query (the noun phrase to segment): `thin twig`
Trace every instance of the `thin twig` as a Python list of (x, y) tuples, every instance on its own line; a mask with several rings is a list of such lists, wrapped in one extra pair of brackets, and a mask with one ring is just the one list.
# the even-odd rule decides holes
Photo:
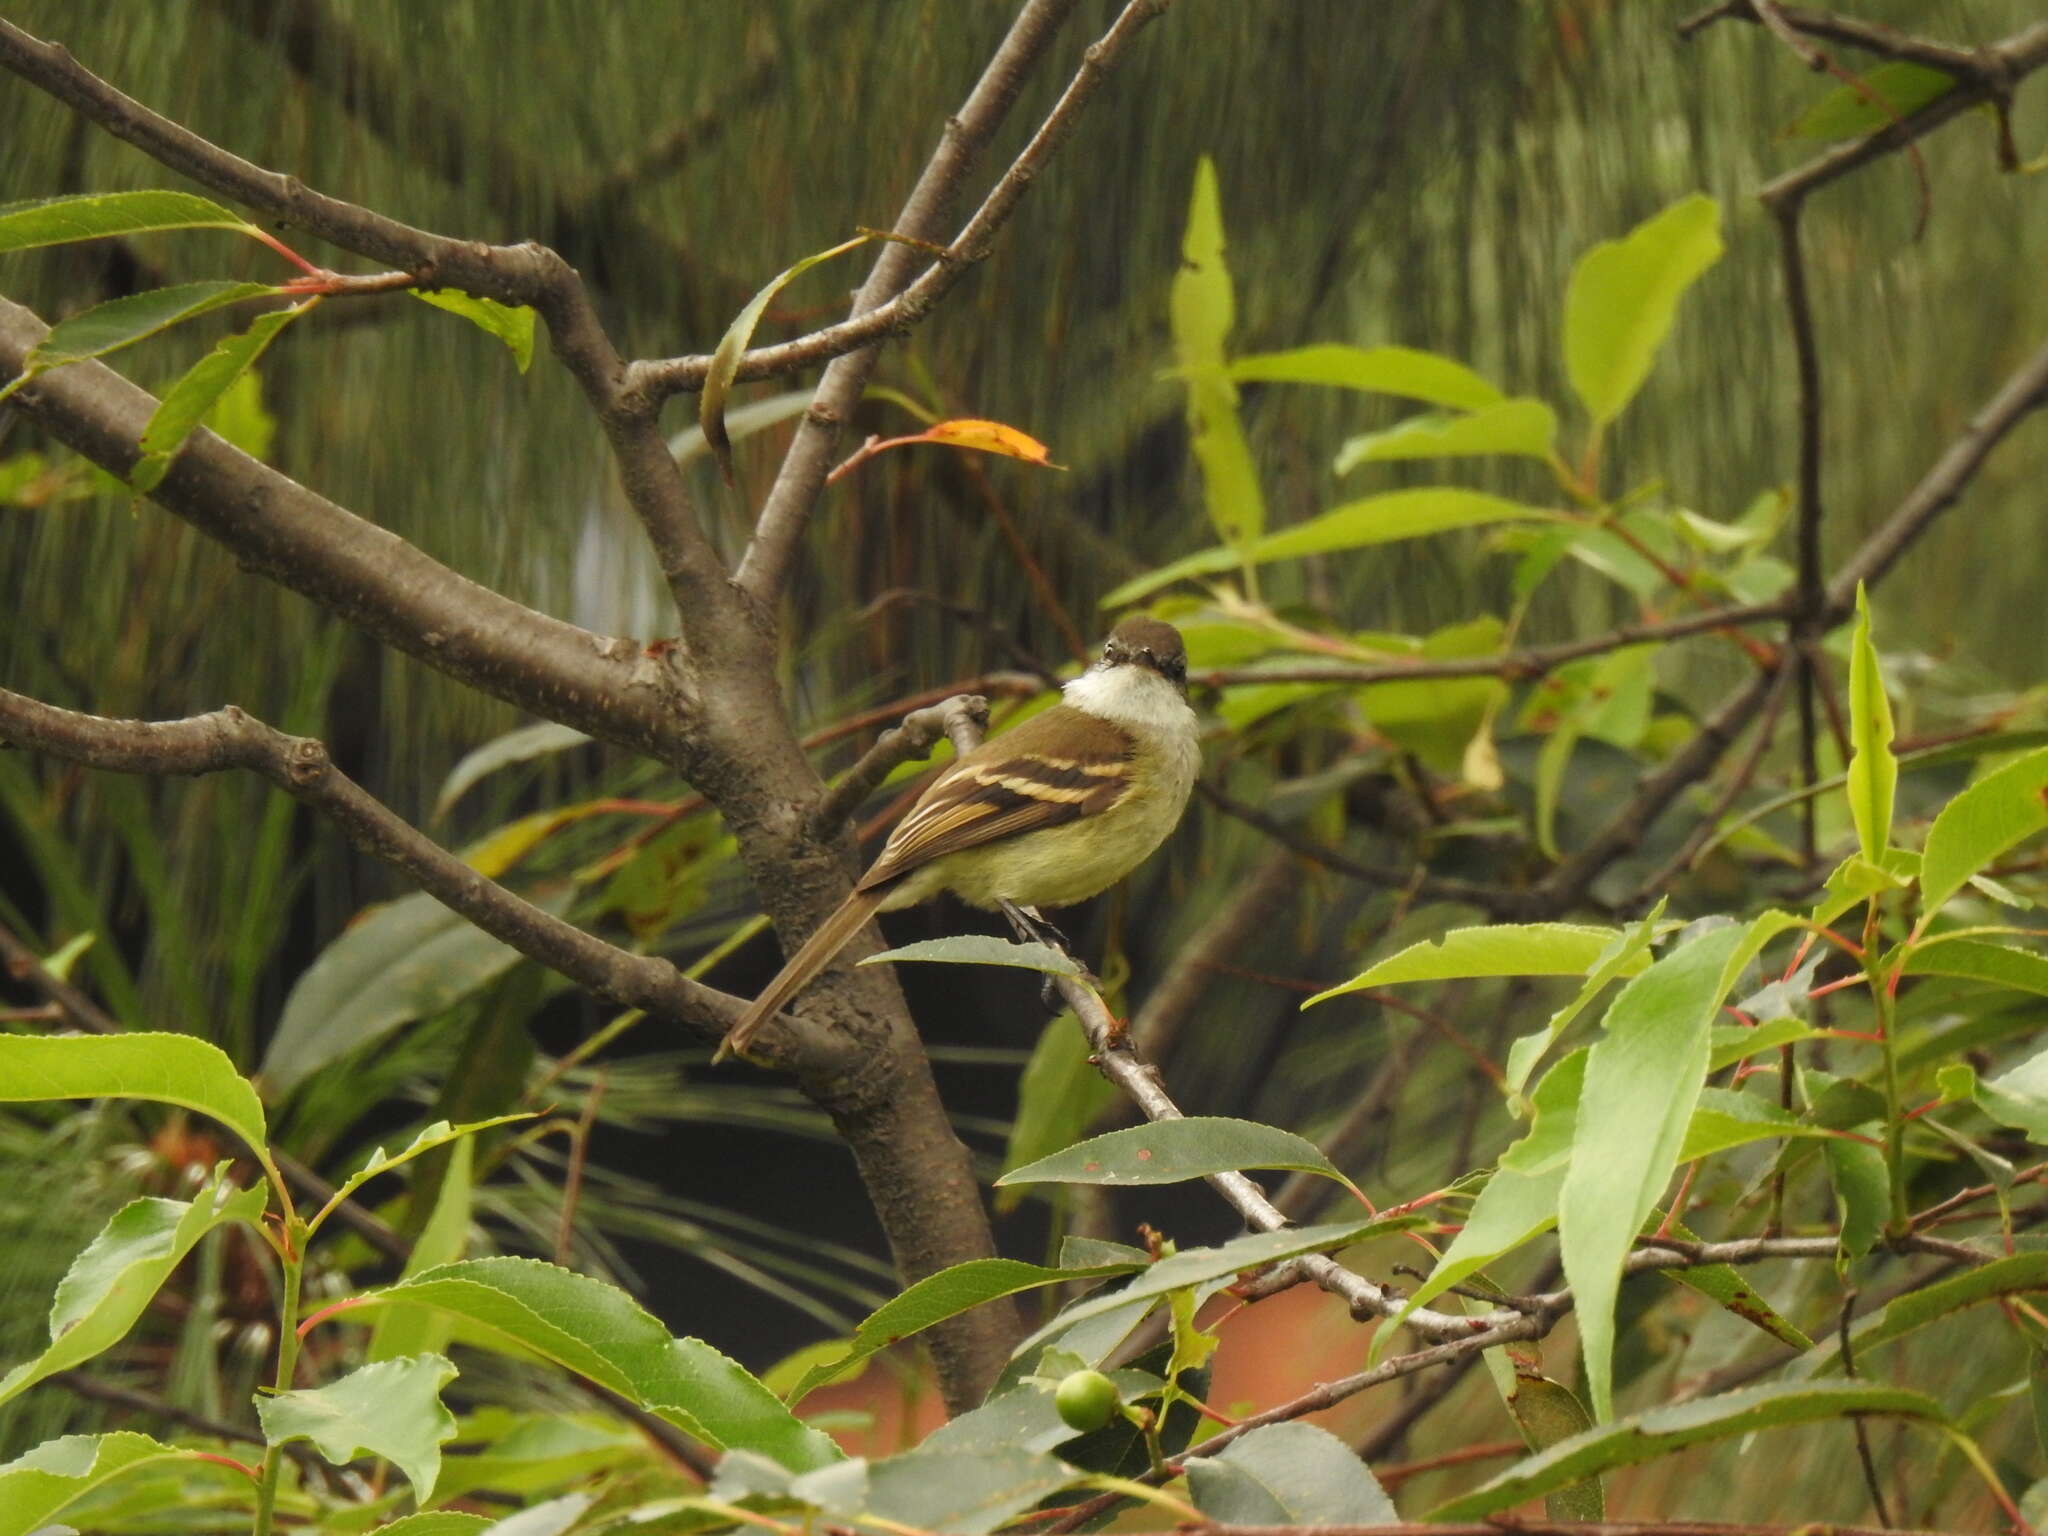
[(608, 1074), (605, 1068), (598, 1067), (571, 1135), (570, 1149), (564, 1180), (555, 1246), (555, 1263), (570, 1268), (573, 1257), (575, 1216), (582, 1189), (590, 1136), (607, 1084)]
[(978, 741), (987, 723), (989, 706), (985, 696), (959, 694), (905, 715), (898, 725), (884, 731), (870, 748), (821, 799), (810, 817), (811, 836), (822, 840), (833, 836), (892, 771), (901, 764), (926, 757), (942, 737), (951, 737), (957, 750), (964, 753), (961, 741)]
[(1747, 789), (1775, 737), (1776, 724), (1783, 707), (1792, 669), (1782, 668), (1764, 703), (1752, 741), (1714, 802), (1672, 857), (1641, 882), (1628, 905), (1641, 906), (1662, 892), (1681, 870), (1690, 868), (1697, 853), (1714, 834), (1720, 822)]
[[(1888, 1509), (1872, 1453), (1866, 1420), (1863, 1416), (1851, 1414), (1851, 1421), (1865, 1483), (1880, 1525), (1889, 1528), (1895, 1524)], [(1844, 1376), (1853, 1380), (1857, 1374), (1853, 1355), (1851, 1322), (1858, 1293), (1853, 1286), (1844, 1291), (1838, 1315), (1838, 1349)]]

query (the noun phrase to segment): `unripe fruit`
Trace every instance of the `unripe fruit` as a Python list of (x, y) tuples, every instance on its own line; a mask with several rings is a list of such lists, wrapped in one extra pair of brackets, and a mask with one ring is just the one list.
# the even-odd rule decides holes
[(1055, 1406), (1062, 1421), (1071, 1428), (1084, 1432), (1098, 1430), (1108, 1423), (1119, 1402), (1119, 1392), (1114, 1382), (1100, 1371), (1090, 1369), (1070, 1373), (1061, 1380), (1055, 1391)]

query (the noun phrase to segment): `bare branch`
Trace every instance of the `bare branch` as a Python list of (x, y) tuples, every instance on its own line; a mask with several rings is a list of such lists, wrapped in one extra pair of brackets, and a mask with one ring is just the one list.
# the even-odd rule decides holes
[[(571, 724), (601, 738), (672, 759), (680, 751), (685, 714), (671, 667), (627, 641), (605, 638), (531, 610), (453, 572), (398, 536), (353, 514), (202, 430), (192, 436), (151, 497), (228, 549), (243, 568), (269, 576), (436, 669), (542, 716)], [(125, 479), (157, 399), (113, 371), (91, 360), (46, 372), (12, 399), (58, 439), (104, 469)], [(0, 297), (0, 372), (16, 374), (48, 330), (31, 312)]]
[(1969, 80), (1983, 76), (1987, 65), (1977, 51), (1915, 36), (1891, 27), (1849, 15), (1803, 9), (1780, 4), (1764, 9), (1750, 0), (1726, 0), (1679, 23), (1679, 37), (1688, 39), (1711, 24), (1723, 20), (1738, 20), (1771, 27), (1784, 41), (1787, 31), (1795, 36), (1788, 42), (1810, 68), (1817, 68), (1797, 34), (1850, 45), (1889, 60), (1916, 62)]
[(971, 750), (987, 723), (989, 703), (984, 696), (960, 694), (907, 714), (897, 726), (883, 732), (874, 744), (820, 801), (811, 817), (812, 835), (821, 838), (833, 836), (862, 803), (898, 765), (927, 756), (941, 737), (951, 737), (958, 752)]
[(108, 719), (54, 707), (0, 688), (0, 739), (97, 768), (154, 775), (203, 774), (236, 767), (254, 771), (331, 819), (355, 847), (404, 871), (437, 900), (501, 941), (613, 1002), (686, 1026), (704, 1039), (720, 1038), (743, 1011), (743, 1002), (686, 978), (668, 961), (621, 950), (544, 911), (479, 873), (405, 822), (333, 766), (322, 743), (281, 733), (231, 706), (205, 715), (163, 723)]
[[(909, 246), (890, 244), (855, 299), (852, 326), (868, 324), (892, 302), (898, 310), (868, 341), (922, 316), (958, 278), (961, 263), (980, 260), (1034, 178), (1072, 130), (1079, 115), (1135, 35), (1172, 0), (1130, 0), (1104, 37), (1089, 47), (1077, 73), (1036, 133), (952, 243), (953, 260), (938, 262), (909, 284), (915, 258)], [(763, 507), (735, 579), (761, 611), (770, 611), (784, 588), (796, 548), (818, 499), (840, 428), (857, 405), (877, 357), (871, 348), (838, 356), (828, 367)], [(1029, 0), (911, 193), (895, 229), (898, 233), (931, 240), (972, 164), (1059, 27), (1074, 8), (1075, 0)]]

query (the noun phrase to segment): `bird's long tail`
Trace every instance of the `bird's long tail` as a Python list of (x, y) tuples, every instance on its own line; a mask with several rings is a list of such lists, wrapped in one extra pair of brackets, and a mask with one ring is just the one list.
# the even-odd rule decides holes
[(854, 893), (824, 921), (755, 1000), (727, 1036), (712, 1059), (714, 1064), (733, 1055), (743, 1055), (755, 1034), (835, 958), (878, 909), (885, 893), (879, 890)]

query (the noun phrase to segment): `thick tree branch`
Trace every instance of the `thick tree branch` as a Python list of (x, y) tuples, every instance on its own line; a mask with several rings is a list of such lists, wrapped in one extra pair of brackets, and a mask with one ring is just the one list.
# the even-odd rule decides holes
[[(191, 438), (151, 496), (228, 549), (243, 567), (271, 577), (436, 669), (521, 707), (644, 752), (673, 759), (681, 749), (684, 710), (677, 677), (667, 662), (646, 656), (631, 642), (600, 636), (526, 608), (450, 570), (398, 536), (353, 514), (202, 430)], [(111, 370), (90, 360), (49, 371), (14, 396), (12, 402), (58, 439), (114, 475), (126, 477), (157, 399)], [(48, 330), (31, 312), (0, 297), (0, 372), (12, 376)]]
[(339, 247), (410, 272), (425, 286), (448, 286), (515, 305), (530, 305), (547, 321), (554, 350), (597, 411), (620, 462), (621, 480), (685, 616), (707, 606), (730, 618), (720, 565), (691, 514), (681, 479), (644, 401), (621, 399), (625, 368), (574, 270), (555, 252), (534, 242), (504, 247), (440, 236), (307, 187), (295, 177), (263, 169), (140, 104), (79, 64), (63, 46), (44, 42), (0, 19), (0, 64), (167, 167), (225, 196), (308, 230)]
[(0, 739), (100, 769), (152, 775), (203, 774), (233, 768), (251, 769), (332, 820), (357, 849), (401, 869), (429, 894), (494, 937), (611, 1001), (687, 1027), (704, 1039), (720, 1038), (743, 1011), (743, 1002), (686, 978), (669, 961), (622, 950), (533, 905), (472, 868), (406, 823), (334, 767), (320, 742), (279, 732), (231, 706), (205, 715), (161, 723), (109, 719), (61, 709), (0, 688)]
[[(896, 243), (886, 248), (854, 301), (855, 324), (900, 296), (900, 311), (886, 328), (915, 321), (957, 280), (959, 262), (980, 261), (1030, 183), (1072, 131), (1080, 113), (1141, 28), (1164, 10), (1171, 0), (1130, 0), (1105, 35), (1089, 47), (1077, 73), (1038, 130), (953, 242), (950, 255), (911, 284), (912, 249)], [(771, 611), (785, 584), (801, 537), (822, 489), (839, 430), (857, 405), (877, 358), (872, 347), (838, 356), (827, 369), (763, 506), (735, 579), (760, 610)], [(898, 221), (895, 232), (927, 240), (937, 238), (941, 221), (986, 142), (1014, 100), (1024, 80), (1074, 7), (1075, 0), (1029, 0), (921, 176)]]

